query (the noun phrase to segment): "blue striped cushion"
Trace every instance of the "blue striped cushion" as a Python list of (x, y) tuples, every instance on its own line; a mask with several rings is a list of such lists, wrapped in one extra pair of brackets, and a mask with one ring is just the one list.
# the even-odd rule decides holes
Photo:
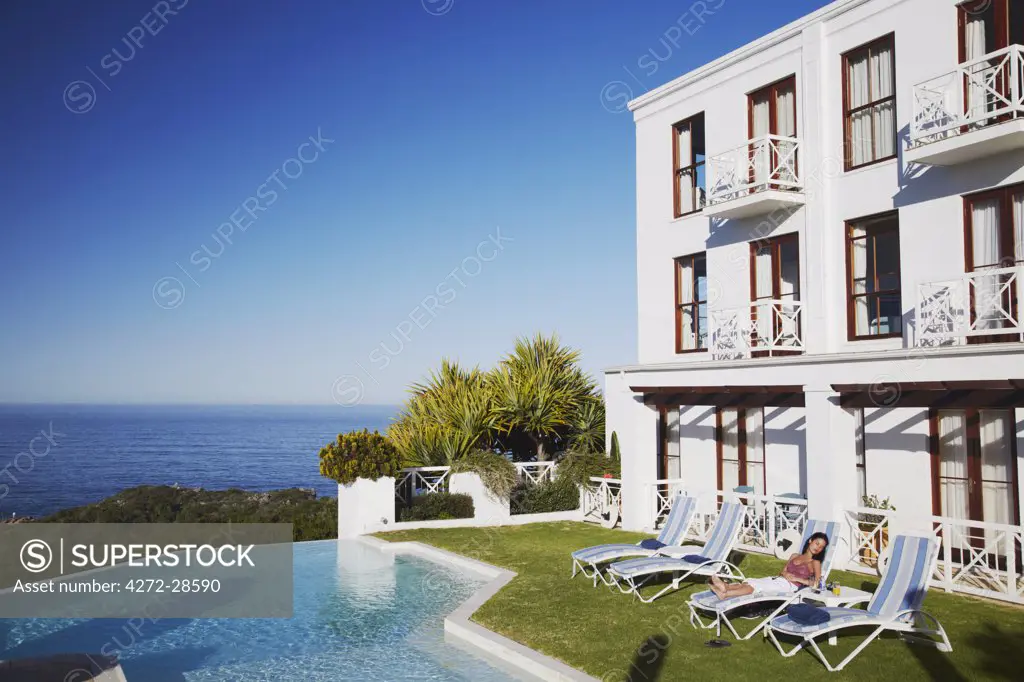
[(717, 519), (702, 554), (713, 560), (726, 560), (738, 533), (743, 517), (743, 506), (737, 503), (723, 503)]
[(867, 608), (868, 612), (886, 618), (891, 618), (901, 611), (919, 608), (925, 596), (932, 561), (937, 545), (930, 538), (900, 535), (896, 537), (892, 544), (889, 561), (880, 584)]
[(572, 553), (572, 557), (584, 561), (592, 563), (598, 563), (618, 557), (632, 556), (650, 556), (655, 551), (646, 549), (634, 544), (606, 544), (586, 548), (578, 550)]
[(780, 616), (772, 620), (771, 627), (783, 633), (795, 635), (807, 635), (839, 625), (848, 624), (862, 620), (871, 620), (875, 617), (863, 610), (852, 608), (823, 608), (829, 615), (829, 622), (815, 625), (803, 625), (793, 620), (787, 615)]
[[(614, 573), (625, 577), (629, 577), (651, 573), (674, 571), (681, 572), (690, 571), (700, 566), (681, 559), (666, 557), (652, 557), (627, 560), (612, 564), (609, 570)], [(707, 568), (699, 572), (705, 572)]]
[(665, 545), (678, 545), (682, 543), (692, 521), (697, 502), (695, 498), (677, 495), (665, 523), (657, 539)]

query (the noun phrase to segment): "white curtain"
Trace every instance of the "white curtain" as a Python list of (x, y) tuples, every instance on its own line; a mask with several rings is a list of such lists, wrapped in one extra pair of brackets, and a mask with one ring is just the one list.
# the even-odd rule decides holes
[[(693, 181), (692, 177), (693, 169), (679, 175), (677, 180), (678, 185), (680, 212), (687, 213), (695, 210)], [(692, 164), (692, 128), (688, 125), (677, 129), (676, 139), (677, 143), (677, 158), (680, 169)]]
[(858, 481), (858, 505), (863, 503), (863, 497), (867, 495), (866, 464), (865, 421), (865, 412), (863, 408), (860, 408), (855, 411), (855, 416), (856, 422), (855, 431), (857, 475)]
[(973, 278), (974, 286), (974, 300), (975, 329), (992, 329), (1001, 327), (1004, 316), (1000, 311), (1002, 307), (1000, 292), (1001, 278), (997, 275), (984, 273), (998, 268), (1001, 255), (999, 241), (999, 213), (1000, 203), (997, 198), (973, 202), (971, 227), (972, 235), (973, 264), (975, 273), (979, 273)]
[(765, 494), (764, 481), (765, 477), (764, 470), (765, 465), (764, 456), (764, 433), (763, 412), (761, 408), (746, 409), (745, 420), (746, 442), (747, 484), (753, 487), (756, 494), (761, 495)]
[(721, 409), (722, 429), (722, 491), (731, 491), (739, 486), (739, 439), (738, 420), (739, 412), (735, 409)]
[(666, 477), (672, 479), (677, 479), (681, 477), (680, 454), (680, 408), (674, 407), (668, 410), (667, 415), (667, 468)]
[[(852, 226), (851, 235), (856, 240), (851, 242), (851, 257), (853, 269), (852, 278), (852, 294), (859, 294), (868, 293), (868, 285), (867, 276), (868, 272), (867, 253), (868, 241), (865, 237), (867, 232), (864, 226)], [(870, 309), (870, 302), (868, 297), (861, 296), (854, 298), (855, 331), (857, 335), (866, 335), (871, 333), (870, 322), (871, 318)]]
[(770, 148), (765, 138), (770, 132), (770, 102), (767, 96), (755, 100), (752, 105), (753, 140), (750, 151), (752, 157), (751, 162), (753, 166), (755, 189), (763, 189), (760, 185), (769, 179), (770, 167), (769, 157), (770, 153)]
[[(939, 416), (939, 441), (941, 516), (957, 519), (969, 519), (968, 486), (968, 465), (966, 435), (966, 419), (963, 411), (940, 411)], [(948, 540), (952, 547), (969, 545), (968, 536), (954, 527), (952, 535)]]
[(693, 262), (690, 258), (680, 262), (679, 271), (679, 280), (678, 303), (682, 306), (680, 318), (680, 335), (682, 350), (691, 350), (697, 348), (696, 341), (693, 307), (688, 305), (694, 301), (693, 278), (694, 273)]
[(980, 414), (980, 437), (983, 521), (993, 523), (1010, 524), (1014, 518), (1012, 511), (1013, 497), (1012, 453), (1010, 440), (1012, 431), (1010, 413), (1004, 411), (982, 410)]
[[(796, 137), (796, 110), (795, 85), (786, 85), (777, 89), (776, 107), (777, 135), (784, 137), (792, 138)], [(796, 182), (796, 161), (797, 157), (795, 142), (783, 141), (777, 141), (776, 177), (785, 182)]]
[[(871, 135), (872, 119), (872, 112), (869, 108), (851, 115), (849, 134), (850, 138), (849, 142), (852, 165), (859, 165), (871, 161), (872, 145)], [(859, 57), (848, 59), (848, 107), (852, 109), (865, 105), (871, 101), (869, 89), (869, 70), (868, 57), (866, 53)]]
[[(894, 102), (890, 101), (872, 108), (874, 136), (873, 145), (873, 160), (895, 155), (895, 113)], [(871, 85), (871, 102), (893, 95), (892, 46), (886, 46), (872, 50), (870, 61)]]
[(755, 294), (758, 301), (766, 301), (763, 305), (756, 308), (756, 330), (758, 347), (769, 346), (773, 343), (772, 322), (772, 311), (769, 302), (773, 297), (773, 267), (772, 248), (768, 246), (761, 246), (756, 252), (754, 265), (755, 269)]
[[(798, 281), (798, 255), (796, 242), (780, 245), (779, 252), (780, 256), (779, 299), (788, 302), (798, 301), (797, 292), (799, 288)], [(791, 305), (780, 305), (778, 312), (778, 326), (781, 345), (797, 345), (798, 339), (798, 318), (795, 307)]]
[[(969, 68), (966, 86), (966, 121), (977, 120), (979, 125), (983, 125), (988, 107), (987, 98), (987, 92), (984, 83), (991, 68), (986, 61)], [(964, 31), (965, 57), (968, 62), (979, 59), (988, 53), (986, 42), (986, 16), (979, 14), (973, 14), (968, 13)]]

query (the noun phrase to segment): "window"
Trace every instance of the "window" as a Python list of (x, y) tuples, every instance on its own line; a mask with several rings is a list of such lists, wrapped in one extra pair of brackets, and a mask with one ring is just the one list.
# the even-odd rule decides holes
[(759, 495), (765, 494), (766, 487), (763, 408), (717, 408), (716, 413), (718, 469), (718, 478), (719, 490), (752, 493)]
[[(1018, 304), (1014, 282), (1014, 267), (1024, 263), (1024, 185), (1015, 185), (965, 197), (965, 242), (966, 272), (972, 273), (970, 290), (971, 298), (971, 313), (970, 328), (984, 336), (984, 331), (1015, 326)], [(1004, 339), (993, 336), (989, 339), (999, 341)]]
[(673, 126), (673, 179), (674, 213), (675, 218), (699, 211), (705, 206), (706, 199), (705, 182), (705, 143), (704, 114), (702, 113)]
[(800, 332), (800, 300), (798, 235), (794, 233), (751, 243), (751, 316), (755, 354), (798, 351), (802, 348)]
[(1007, 410), (968, 409), (964, 410), (932, 410), (932, 445), (933, 510), (937, 515), (992, 523), (1016, 525), (1018, 517), (1016, 499), (1016, 462), (1013, 411)]
[(1011, 60), (1001, 56), (988, 61), (985, 56), (1014, 44), (1024, 43), (1024, 0), (972, 0), (958, 5), (959, 62), (963, 64), (969, 62), (964, 79), (963, 102), (965, 117), (979, 125), (987, 123), (991, 113), (1000, 109), (1006, 109), (1006, 100), (1010, 95), (1012, 76)]
[(675, 259), (676, 301), (676, 353), (708, 350), (708, 323), (706, 257), (704, 253), (700, 253)]
[[(769, 135), (795, 139), (797, 132), (796, 101), (796, 86), (795, 75), (785, 79), (754, 92), (748, 95), (748, 131), (752, 164), (752, 182), (754, 191), (761, 191), (768, 188), (776, 189), (794, 184), (796, 180), (796, 140), (770, 140)], [(765, 185), (771, 180), (779, 180), (780, 184)]]
[(896, 157), (896, 113), (894, 35), (889, 35), (843, 55), (843, 101), (844, 115), (845, 165), (847, 170)]
[(863, 504), (863, 499), (867, 494), (866, 457), (865, 432), (865, 413), (863, 408), (859, 408), (855, 410), (856, 448), (856, 470), (858, 485), (858, 505)]
[(848, 336), (850, 340), (902, 336), (902, 322), (900, 256), (898, 212), (847, 222), (847, 248)]

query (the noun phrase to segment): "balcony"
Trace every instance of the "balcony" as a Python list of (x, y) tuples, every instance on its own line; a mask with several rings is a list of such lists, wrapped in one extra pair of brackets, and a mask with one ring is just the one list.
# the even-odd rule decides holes
[(981, 270), (968, 273), (957, 279), (919, 285), (915, 342), (917, 346), (926, 347), (961, 345), (987, 338), (993, 341), (1024, 341), (1024, 328), (1018, 307), (1024, 293), (1024, 266)]
[(1024, 88), (1022, 84), (1024, 61), (1024, 46), (1013, 45), (959, 65), (955, 70), (915, 86), (913, 94), (913, 117), (910, 133), (910, 144), (904, 155), (905, 162), (941, 166), (957, 164), (1024, 147)]
[(711, 315), (711, 354), (715, 360), (730, 360), (756, 357), (798, 354), (804, 351), (802, 336), (802, 302), (789, 300), (764, 300), (751, 303), (746, 307), (724, 310), (712, 310)]
[(779, 208), (796, 207), (804, 204), (803, 185), (799, 175), (798, 159), (800, 143), (797, 138), (767, 135), (749, 141), (741, 147), (707, 159), (709, 189), (704, 214), (714, 218), (727, 219), (741, 218), (767, 214)]

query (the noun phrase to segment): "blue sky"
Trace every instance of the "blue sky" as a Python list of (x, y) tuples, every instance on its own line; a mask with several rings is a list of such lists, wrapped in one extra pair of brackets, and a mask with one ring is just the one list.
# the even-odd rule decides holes
[(732, 0), (627, 2), (623, 0), (309, 0), (303, 2), (166, 0), (71, 3), (58, 0), (10, 0), (0, 11), (0, 50), (2, 54), (3, 228), (0, 232), (0, 402), (395, 403), (444, 356), (488, 367), (523, 334), (555, 332), (580, 351), (590, 372), (636, 359), (634, 128), (624, 99), (641, 94), (827, 3), (820, 0)]

